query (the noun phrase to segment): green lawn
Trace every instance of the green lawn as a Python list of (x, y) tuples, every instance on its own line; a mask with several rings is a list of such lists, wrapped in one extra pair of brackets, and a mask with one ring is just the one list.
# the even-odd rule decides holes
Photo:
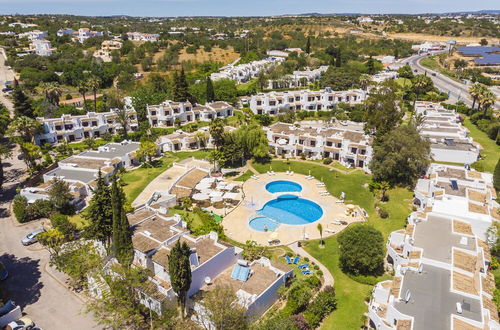
[(493, 173), (500, 154), (500, 147), (492, 140), (482, 131), (476, 126), (466, 117), (463, 123), (466, 128), (469, 129), (471, 137), (482, 146), (483, 150), (481, 153), (483, 159), (474, 163), (473, 167), (478, 170)]
[[(369, 213), (368, 223), (378, 229), (386, 239), (390, 232), (404, 227), (408, 215), (411, 211), (412, 192), (406, 189), (398, 188), (392, 190), (388, 193), (390, 200), (384, 205), (389, 213), (389, 218), (385, 219), (378, 218), (374, 206), (375, 198), (364, 185), (370, 181), (370, 176), (365, 174), (361, 171), (357, 170), (349, 174), (343, 174), (336, 171), (330, 171), (327, 167), (295, 161), (289, 163), (282, 161), (273, 161), (271, 164), (253, 164), (254, 168), (262, 173), (267, 171), (271, 165), (274, 171), (286, 171), (290, 169), (297, 173), (305, 174), (309, 173), (325, 183), (328, 191), (337, 197), (344, 190), (347, 202), (362, 206)], [(305, 249), (327, 267), (334, 277), (336, 293), (338, 300), (338, 309), (334, 312), (324, 321), (322, 329), (357, 329), (363, 324), (363, 314), (368, 310), (364, 300), (371, 292), (372, 286), (359, 283), (353, 280), (341, 271), (338, 264), (338, 245), (336, 236), (325, 239), (326, 248), (320, 250), (318, 241), (304, 242)], [(379, 279), (381, 280), (388, 279), (387, 274)]]
[(248, 180), (253, 174), (253, 172), (249, 170), (247, 170), (247, 171), (233, 180), (237, 181), (241, 181), (243, 182)]

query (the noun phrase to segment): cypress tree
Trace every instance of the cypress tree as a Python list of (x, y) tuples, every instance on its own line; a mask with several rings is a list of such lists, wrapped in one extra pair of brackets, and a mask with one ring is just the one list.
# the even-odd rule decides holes
[(112, 233), (113, 235), (113, 210), (111, 204), (111, 193), (109, 187), (105, 182), (99, 169), (97, 181), (97, 185), (93, 193), (93, 195), (86, 212), (84, 214), (84, 218), (88, 220), (90, 223), (85, 232), (86, 237), (92, 239), (96, 239), (103, 243), (109, 249)]
[(494, 188), (495, 188), (497, 192), (500, 192), (500, 157), (499, 159), (494, 170), (493, 179)]
[(209, 75), (207, 78), (206, 87), (206, 98), (207, 102), (211, 102), (215, 101), (215, 93), (213, 84), (211, 79)]
[(184, 241), (181, 245), (180, 240), (177, 240), (168, 257), (168, 268), (170, 277), (170, 281), (173, 289), (176, 293), (178, 297), (178, 302), (181, 308), (181, 316), (184, 317), (185, 306), (186, 304), (187, 293), (190, 287), (192, 280), (191, 267), (189, 257), (191, 253), (189, 246)]
[(30, 100), (29, 98), (23, 91), (16, 80), (14, 80), (12, 97), (14, 106), (14, 112), (16, 117), (23, 116), (29, 117), (31, 118), (35, 118)]
[(189, 93), (189, 88), (185, 74), (184, 70), (182, 67), (180, 73), (175, 72), (173, 78), (174, 87), (173, 90), (173, 97), (174, 101), (179, 102), (184, 102), (191, 99), (191, 97)]
[(133, 258), (133, 249), (131, 232), (124, 208), (125, 197), (122, 189), (118, 184), (116, 177), (114, 175), (111, 190), (112, 217), (113, 223), (112, 230), (113, 244), (115, 256), (118, 261), (122, 266), (129, 267)]
[(310, 50), (311, 46), (310, 37), (307, 38), (305, 53), (309, 55), (310, 54)]

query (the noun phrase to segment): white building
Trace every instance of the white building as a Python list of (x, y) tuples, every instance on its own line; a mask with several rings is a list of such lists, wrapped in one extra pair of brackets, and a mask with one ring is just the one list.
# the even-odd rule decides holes
[[(203, 148), (213, 148), (213, 141), (211, 136), (209, 132), (209, 127), (203, 127), (194, 132), (185, 132), (182, 130), (176, 130), (174, 133), (162, 136), (159, 137), (156, 142), (162, 152), (170, 152), (196, 150)], [(224, 129), (227, 133), (231, 131), (236, 130), (236, 128), (229, 126), (225, 126)]]
[(127, 35), (130, 41), (145, 41), (156, 42), (160, 36), (159, 34), (155, 34), (136, 32), (128, 32)]
[(40, 40), (46, 39), (48, 36), (48, 35), (47, 31), (34, 30), (32, 31), (26, 32), (18, 34), (18, 37), (21, 38), (27, 37), (29, 41)]
[(298, 127), (294, 124), (276, 123), (266, 128), (265, 129), (270, 148), (274, 148), (275, 155), (283, 155), (286, 157), (295, 157), (303, 155), (313, 159), (330, 158), (350, 167), (357, 167), (362, 168), (365, 172), (369, 172), (369, 163), (371, 160), (373, 151), (371, 146), (372, 138), (364, 134), (362, 123), (348, 122), (337, 122), (327, 127), (320, 125), (313, 127), (307, 123), (301, 123)]
[(226, 102), (219, 101), (217, 102), (208, 103), (204, 105), (191, 104), (190, 102), (175, 102), (167, 100), (159, 105), (151, 105), (147, 107), (147, 115), (151, 126), (170, 127), (176, 125), (176, 121), (178, 121), (182, 124), (199, 121), (210, 121), (216, 118), (225, 118), (233, 115), (234, 110), (232, 106)]
[(419, 52), (423, 52), (438, 51), (443, 50), (445, 46), (440, 43), (424, 42), (424, 43), (416, 45), (412, 45), (412, 49)]
[(272, 80), (268, 81), (268, 89), (277, 89), (299, 87), (303, 87), (309, 85), (309, 84), (319, 80), (324, 72), (328, 71), (328, 66), (321, 66), (316, 69), (311, 69), (307, 68), (304, 70), (296, 70), (291, 74), (287, 75), (281, 79), (277, 80)]
[(79, 32), (69, 28), (63, 28), (65, 29), (59, 29), (56, 34), (57, 34), (57, 36), (61, 37), (65, 35), (69, 35), (72, 36)]
[[(498, 312), (493, 300), (495, 285), (494, 277), (488, 270), (492, 259), (487, 241), (486, 228), (484, 224), (484, 212), (496, 211), (497, 205), (493, 198), (494, 189), (491, 189), (491, 174), (467, 170), (462, 167), (432, 164), (425, 179), (420, 179), (415, 190), (417, 210), (409, 216), (406, 228), (391, 233), (387, 242), (388, 262), (393, 266), (395, 274), (391, 280), (378, 283), (373, 290), (369, 308), (370, 326), (376, 329), (500, 329)], [(491, 218), (487, 227), (493, 222)]]
[(93, 55), (95, 58), (99, 58), (104, 62), (111, 62), (112, 59), (111, 54), (114, 50), (120, 50), (122, 46), (122, 42), (114, 40), (106, 40), (101, 43), (101, 48), (95, 51)]
[(41, 39), (43, 40), (37, 39), (35, 39), (30, 43), (29, 48), (30, 46), (30, 51), (40, 56), (48, 56), (52, 55), (52, 54), (55, 49), (56, 48), (52, 48), (51, 42), (47, 40)]
[(480, 146), (474, 142), (472, 138), (468, 136), (469, 132), (461, 123), (461, 117), (453, 110), (449, 110), (445, 109), (438, 103), (420, 101), (415, 103), (415, 111), (417, 115), (423, 116), (423, 121), (419, 128), (420, 135), (428, 140), (431, 144), (431, 158), (436, 161), (471, 164), (478, 160), (480, 151)]
[(249, 63), (237, 65), (230, 64), (224, 67), (222, 67), (220, 71), (216, 73), (212, 73), (210, 77), (214, 81), (222, 79), (228, 79), (236, 81), (238, 83), (243, 83), (247, 82), (253, 78), (257, 77), (261, 72), (266, 72), (273, 67), (284, 61), (284, 57), (273, 57), (261, 60), (255, 61)]
[[(59, 118), (46, 118), (40, 117), (36, 119), (42, 124), (42, 131), (34, 136), (36, 144), (41, 145), (45, 143), (73, 142), (82, 140), (88, 138), (101, 137), (104, 133), (109, 133), (113, 134), (123, 127), (116, 119), (117, 118), (116, 109), (111, 111), (102, 113), (89, 112), (84, 115), (64, 115)], [(137, 116), (134, 109), (127, 110), (129, 118), (129, 130), (135, 131), (138, 127)]]
[(362, 90), (334, 91), (330, 88), (326, 88), (318, 91), (304, 90), (278, 92), (260, 93), (252, 96), (250, 100), (250, 109), (256, 114), (266, 114), (275, 115), (285, 111), (298, 111), (302, 110), (313, 111), (324, 111), (333, 109), (335, 105), (342, 102), (347, 103), (352, 105), (360, 103), (367, 98), (367, 93)]
[(99, 31), (93, 31), (88, 28), (80, 28), (77, 32), (77, 33), (76, 37), (79, 42), (82, 43), (86, 40), (92, 37), (98, 37), (103, 36), (103, 32)]

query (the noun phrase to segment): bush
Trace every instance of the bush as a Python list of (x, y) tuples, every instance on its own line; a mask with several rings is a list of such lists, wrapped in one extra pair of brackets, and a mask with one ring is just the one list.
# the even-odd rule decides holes
[(54, 228), (58, 229), (65, 237), (69, 239), (73, 239), (76, 231), (76, 225), (69, 221), (69, 220), (68, 216), (58, 213), (54, 213), (50, 218), (53, 229)]
[(27, 200), (24, 196), (18, 195), (16, 195), (13, 200), (13, 212), (18, 222), (23, 223), (29, 221), (28, 217), (27, 216), (27, 209), (28, 205)]
[(298, 314), (296, 315), (292, 315), (290, 318), (294, 325), (298, 330), (307, 330), (311, 329), (311, 328), (306, 320), (302, 314)]
[(319, 278), (317, 276), (313, 275), (307, 278), (306, 282), (309, 286), (311, 288), (319, 288), (321, 286), (321, 282)]
[(326, 158), (323, 160), (323, 164), (328, 165), (332, 163), (334, 161), (330, 158)]
[(318, 327), (323, 319), (334, 310), (336, 309), (337, 303), (334, 290), (332, 286), (327, 286), (323, 291), (319, 292), (313, 301), (309, 305), (304, 313), (304, 316), (310, 327), (314, 328)]
[(381, 207), (378, 208), (378, 213), (381, 218), (384, 219), (388, 218), (389, 217), (389, 213), (388, 212), (385, 208)]
[(29, 220), (33, 220), (45, 217), (49, 217), (54, 210), (54, 207), (52, 202), (51, 201), (39, 199), (40, 200), (37, 200), (32, 204), (27, 207), (27, 213)]
[(353, 280), (359, 283), (373, 286), (377, 284), (380, 280), (378, 277), (372, 276), (357, 275), (357, 276), (349, 274), (347, 275)]
[(384, 248), (384, 240), (382, 234), (372, 226), (366, 225), (358, 225), (348, 227), (339, 235), (338, 240), (340, 247), (340, 264), (343, 271), (355, 275), (370, 275), (377, 276), (382, 274), (384, 270), (383, 263), (385, 253)]

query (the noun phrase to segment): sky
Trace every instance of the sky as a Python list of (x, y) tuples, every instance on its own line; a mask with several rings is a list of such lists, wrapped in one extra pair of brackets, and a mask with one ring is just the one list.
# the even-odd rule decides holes
[(149, 16), (260, 16), (288, 14), (313, 13), (406, 13), (410, 14), (434, 12), (432, 13), (463, 11), (474, 11), (488, 9), (499, 9), (499, 0), (479, 0), (475, 1), (465, 0), (307, 0), (183, 0), (0, 0), (0, 14), (68, 14), (96, 16), (116, 15)]

